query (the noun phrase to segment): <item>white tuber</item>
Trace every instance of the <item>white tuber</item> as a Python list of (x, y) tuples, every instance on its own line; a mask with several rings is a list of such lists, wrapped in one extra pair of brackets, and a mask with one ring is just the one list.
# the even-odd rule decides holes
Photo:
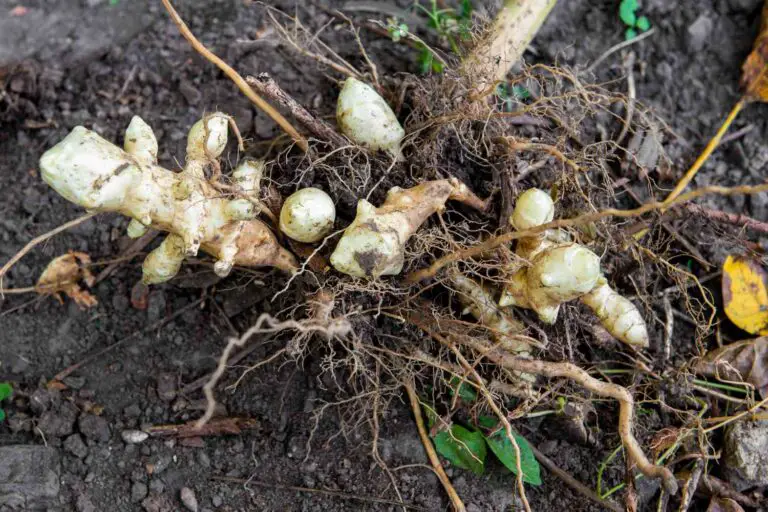
[[(601, 272), (599, 257), (584, 246), (566, 241), (565, 232), (548, 230), (533, 236), (519, 239), (516, 251), (517, 255), (528, 261), (530, 265), (514, 272), (506, 285), (499, 302), (500, 306), (518, 306), (533, 309), (544, 322), (553, 323), (556, 319), (560, 304), (577, 298), (594, 311), (604, 327), (616, 338), (627, 344), (644, 347), (649, 344), (646, 324), (639, 311), (633, 304), (610, 287)], [(529, 189), (520, 195), (510, 220), (515, 229), (522, 230), (533, 228), (551, 221), (554, 216), (554, 205), (549, 195), (539, 189)]]
[[(256, 266), (267, 265), (289, 270), (297, 268), (295, 258), (279, 245), (274, 235), (267, 226), (255, 218), (256, 210), (247, 200), (226, 198), (205, 179), (205, 167), (215, 163), (226, 145), (228, 117), (220, 113), (214, 113), (197, 122), (189, 132), (186, 166), (179, 174), (160, 167), (156, 164), (157, 142), (150, 127), (138, 117), (134, 117), (127, 130), (124, 151), (86, 128), (79, 126), (41, 157), (40, 166), (43, 179), (56, 191), (70, 201), (93, 211), (117, 212), (132, 218), (128, 230), (130, 236), (141, 236), (149, 227), (168, 232), (173, 236), (149, 255), (144, 265), (144, 282), (149, 283), (161, 282), (172, 278), (185, 256), (197, 255), (199, 247), (217, 259), (213, 269), (220, 275), (227, 275), (233, 265)], [(253, 186), (258, 180), (259, 167), (246, 162), (235, 173)]]
[(546, 249), (538, 253), (533, 259), (530, 267), (526, 267), (515, 273), (505, 288), (499, 303), (502, 307), (514, 305), (532, 309), (537, 313), (542, 321), (550, 324), (555, 322), (561, 303), (578, 298), (593, 289), (600, 277), (600, 258), (588, 249), (578, 244), (567, 244)]
[(594, 311), (604, 327), (615, 337), (619, 340), (630, 345), (641, 347), (646, 347), (650, 344), (646, 324), (640, 312), (635, 305), (610, 287), (605, 279), (601, 277), (600, 282), (592, 291), (581, 297), (582, 302)]
[(347, 78), (338, 98), (337, 107), (337, 121), (342, 132), (356, 143), (368, 147), (373, 150), (384, 150), (399, 159), (401, 154), (401, 142), (405, 133), (395, 114), (383, 98), (370, 86), (354, 78)]
[(511, 225), (518, 231), (527, 230), (552, 221), (554, 217), (554, 203), (550, 195), (541, 189), (532, 188), (521, 193), (516, 202), (515, 208), (509, 220)]
[(335, 220), (335, 206), (331, 197), (320, 189), (309, 187), (297, 191), (286, 199), (281, 209), (279, 223), (281, 231), (294, 240), (305, 243), (312, 243), (320, 241), (332, 230)]
[(389, 190), (384, 204), (377, 208), (363, 198), (358, 202), (357, 214), (353, 222), (345, 231), (330, 259), (331, 264), (338, 271), (352, 276), (373, 278), (385, 275), (394, 275), (399, 273), (403, 268), (405, 244), (429, 216), (444, 209), (446, 201), (450, 199), (460, 201), (478, 209), (485, 209), (485, 203), (476, 196), (462, 183), (454, 178), (443, 180), (429, 181), (409, 189), (394, 187)]

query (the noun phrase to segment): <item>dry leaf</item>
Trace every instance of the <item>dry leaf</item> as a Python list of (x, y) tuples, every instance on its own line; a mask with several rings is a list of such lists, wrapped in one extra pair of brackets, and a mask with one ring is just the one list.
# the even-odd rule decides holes
[(763, 6), (761, 28), (752, 51), (745, 61), (742, 68), (741, 86), (744, 91), (744, 96), (750, 100), (768, 102), (768, 0)]
[(95, 283), (95, 279), (87, 267), (91, 260), (87, 253), (70, 251), (69, 253), (53, 259), (48, 265), (39, 279), (35, 288), (40, 295), (54, 295), (59, 302), (64, 304), (59, 294), (63, 293), (75, 301), (78, 306), (87, 308), (98, 304), (97, 299), (87, 291), (79, 287), (78, 282), (82, 280), (90, 287)]
[(729, 498), (717, 497), (712, 498), (706, 512), (744, 512), (744, 509), (734, 500)]
[(720, 380), (734, 382), (746, 382), (752, 384), (758, 391), (763, 398), (768, 397), (768, 337), (761, 337), (755, 339), (738, 342), (722, 347), (707, 353), (695, 368), (696, 373), (716, 378)]
[(752, 334), (768, 335), (768, 272), (757, 262), (746, 257), (728, 255), (723, 267), (722, 289), (725, 311), (727, 316), (738, 327)]

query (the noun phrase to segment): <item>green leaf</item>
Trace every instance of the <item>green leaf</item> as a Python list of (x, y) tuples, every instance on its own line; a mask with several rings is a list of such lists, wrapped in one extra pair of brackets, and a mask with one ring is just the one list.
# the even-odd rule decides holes
[(491, 416), (479, 416), (477, 420), (478, 427), (479, 426), (487, 429), (491, 429), (495, 428), (498, 423), (498, 418)]
[(6, 417), (6, 414), (4, 410), (2, 409), (0, 409), (0, 422), (4, 421)]
[(461, 19), (466, 20), (470, 19), (473, 8), (471, 0), (461, 0), (458, 16)]
[(13, 389), (10, 383), (6, 382), (0, 382), (0, 401), (4, 400), (12, 396), (13, 392)]
[(625, 33), (625, 40), (631, 40), (638, 36), (636, 30), (632, 28), (628, 28)]
[(481, 432), (477, 431), (471, 431), (459, 425), (454, 424), (449, 431), (443, 431), (437, 434), (434, 438), (435, 450), (454, 465), (461, 468), (470, 470), (477, 475), (482, 474), (484, 470), (484, 464), (487, 452), (484, 438)]
[(466, 403), (471, 403), (477, 399), (477, 393), (475, 389), (465, 381), (462, 381), (459, 377), (455, 376), (450, 380), (450, 392), (453, 397), (458, 392), (459, 397)]
[(650, 20), (645, 16), (642, 16), (637, 19), (635, 27), (641, 31), (644, 32), (649, 30), (651, 26)]
[(622, 0), (620, 4), (619, 13), (620, 18), (626, 25), (630, 27), (634, 27), (637, 21), (636, 12), (638, 8), (637, 0)]
[[(525, 438), (514, 431), (513, 436), (519, 448), (521, 456), (520, 464), (523, 474), (523, 481), (533, 485), (541, 485), (540, 466), (533, 453), (531, 446)], [(493, 434), (484, 438), (491, 450), (502, 463), (513, 473), (517, 474), (517, 461), (515, 451), (511, 442), (507, 437), (504, 429), (500, 429)]]
[(529, 90), (523, 86), (519, 85), (514, 85), (512, 89), (513, 94), (517, 99), (522, 100), (528, 99), (532, 96)]

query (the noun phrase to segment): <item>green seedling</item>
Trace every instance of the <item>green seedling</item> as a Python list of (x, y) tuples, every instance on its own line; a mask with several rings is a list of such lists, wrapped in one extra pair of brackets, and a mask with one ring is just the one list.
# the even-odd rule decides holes
[[(414, 7), (426, 14), (428, 27), (435, 30), (439, 38), (447, 42), (451, 49), (456, 54), (460, 54), (459, 41), (465, 41), (471, 39), (471, 15), (473, 10), (471, 0), (461, 0), (457, 8), (448, 8), (442, 9), (438, 7), (437, 0), (431, 0), (428, 8), (416, 2)], [(443, 72), (444, 67), (443, 63), (436, 59), (433, 51), (417, 37), (411, 37), (417, 44), (419, 52), (418, 60), (420, 72), (423, 74)], [(394, 43), (398, 42), (409, 35), (409, 26), (393, 18), (389, 18), (387, 30)]]
[[(504, 466), (516, 475), (518, 472), (516, 450), (496, 417), (482, 415), (472, 420), (466, 425), (455, 423), (448, 425), (446, 421), (441, 421), (434, 408), (424, 404), (424, 408), (436, 451), (455, 466), (469, 470), (479, 475), (484, 472), (488, 448)], [(523, 481), (532, 485), (542, 484), (539, 464), (528, 441), (514, 430), (512, 434), (520, 452), (520, 465)], [(455, 378), (450, 381), (451, 395), (458, 395), (466, 404), (477, 400), (477, 392), (466, 383), (462, 383), (460, 379)]]
[[(10, 383), (6, 382), (0, 382), (0, 402), (10, 398), (13, 394), (13, 389)], [(0, 422), (4, 421), (6, 417), (6, 413), (4, 409), (0, 408)]]
[(638, 36), (638, 32), (644, 32), (650, 29), (650, 20), (645, 16), (638, 16), (637, 12), (639, 8), (637, 0), (621, 0), (619, 8), (619, 16), (622, 22), (626, 25), (625, 38), (626, 40), (630, 40)]

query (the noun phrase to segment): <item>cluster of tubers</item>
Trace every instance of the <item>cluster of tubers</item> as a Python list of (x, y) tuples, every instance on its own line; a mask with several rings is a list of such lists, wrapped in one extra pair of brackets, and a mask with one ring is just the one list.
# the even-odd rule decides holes
[[(176, 275), (184, 259), (202, 250), (216, 258), (214, 271), (225, 277), (234, 265), (275, 267), (289, 272), (298, 268), (296, 258), (280, 245), (274, 232), (258, 218), (260, 185), (264, 162), (246, 159), (236, 167), (226, 194), (206, 177), (206, 169), (215, 168), (227, 142), (228, 116), (216, 112), (198, 121), (189, 131), (185, 167), (178, 173), (157, 166), (158, 145), (152, 129), (136, 115), (126, 130), (123, 150), (80, 125), (40, 158), (43, 179), (63, 197), (91, 211), (118, 212), (131, 218), (127, 231), (130, 237), (139, 237), (151, 228), (169, 233), (163, 242), (145, 258), (142, 279), (148, 284), (165, 282)], [(512, 272), (499, 298), (467, 277), (456, 274), (450, 280), (460, 292), (464, 306), (482, 324), (498, 332), (503, 341), (524, 329), (504, 308), (514, 306), (532, 309), (544, 323), (554, 323), (562, 303), (578, 299), (594, 311), (606, 329), (622, 342), (641, 347), (649, 344), (645, 322), (634, 304), (610, 288), (600, 270), (600, 257), (559, 230), (548, 230), (519, 240), (515, 252), (526, 264)], [(406, 242), (431, 215), (444, 209), (447, 200), (455, 200), (482, 211), (487, 205), (455, 178), (425, 182), (409, 189), (392, 188), (379, 208), (364, 199), (358, 201), (356, 217), (344, 232), (330, 258), (331, 265), (339, 272), (364, 279), (401, 273)], [(404, 131), (390, 107), (373, 88), (351, 77), (346, 82), (338, 99), (337, 118), (341, 131), (356, 143), (400, 158)], [(333, 230), (336, 213), (333, 199), (320, 189), (304, 188), (287, 198), (279, 215), (279, 230), (287, 236), (301, 243), (319, 243)], [(527, 230), (552, 221), (555, 204), (546, 192), (532, 188), (520, 195), (509, 222), (515, 230)], [(515, 340), (512, 352), (527, 356), (529, 347)]]

